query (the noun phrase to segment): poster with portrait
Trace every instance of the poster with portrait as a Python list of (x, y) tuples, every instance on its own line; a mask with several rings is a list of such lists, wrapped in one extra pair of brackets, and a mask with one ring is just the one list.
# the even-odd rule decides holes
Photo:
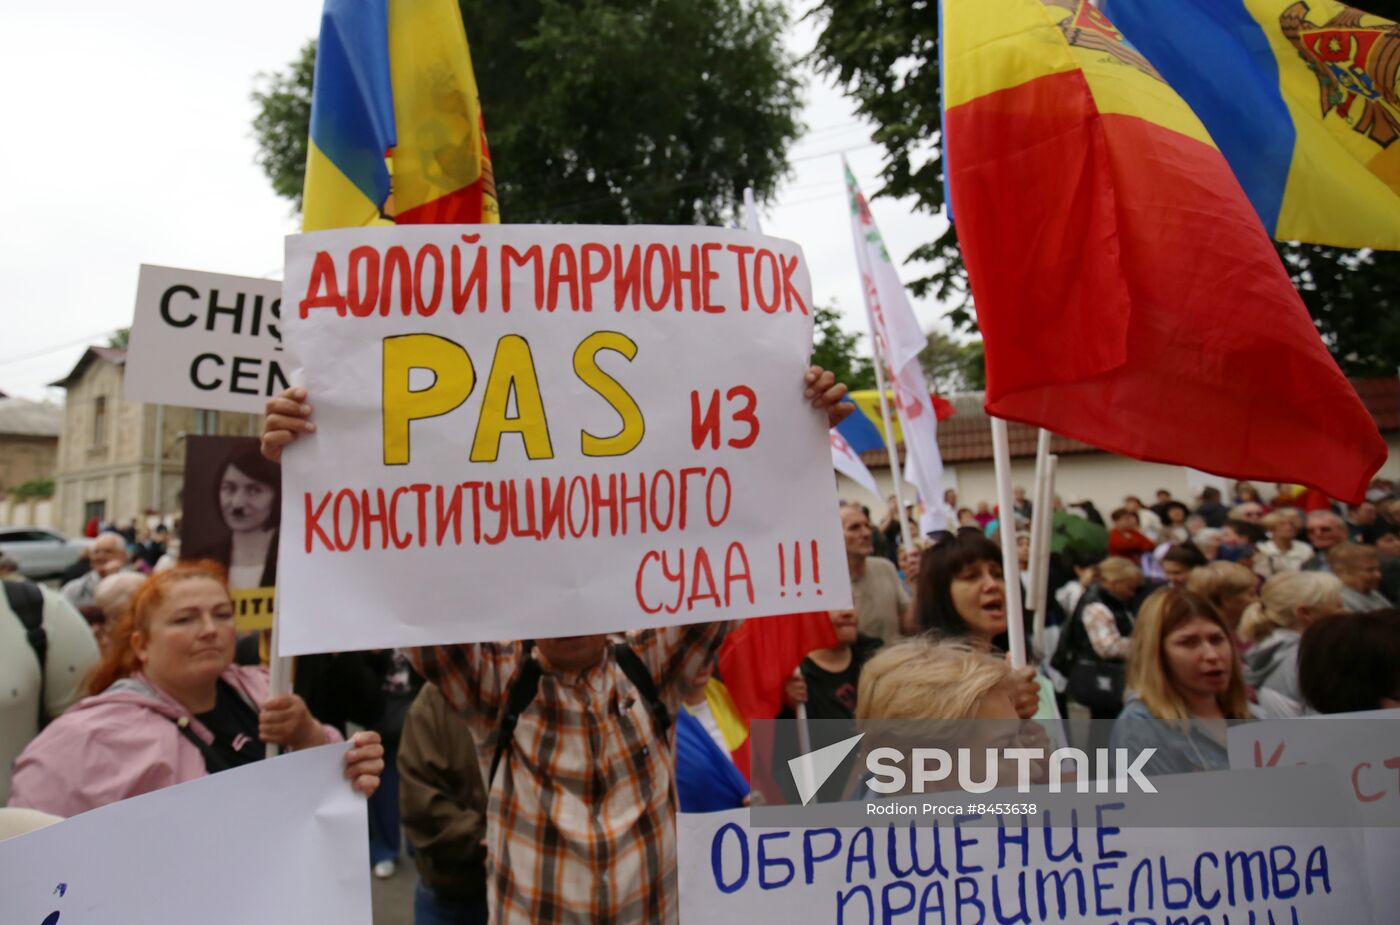
[(217, 561), (226, 571), (237, 609), (240, 631), (270, 629), (274, 600), (281, 511), (281, 469), (261, 456), (258, 437), (190, 436), (187, 445), (184, 484), (180, 559)]

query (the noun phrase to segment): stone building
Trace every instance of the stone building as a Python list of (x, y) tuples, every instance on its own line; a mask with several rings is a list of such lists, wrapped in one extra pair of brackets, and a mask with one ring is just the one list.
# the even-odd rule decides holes
[(0, 497), (32, 479), (53, 479), (55, 473), (59, 441), (64, 411), (60, 405), (5, 396), (0, 392)]
[(127, 401), (122, 398), (123, 369), (127, 355), (124, 348), (94, 346), (87, 349), (69, 374), (53, 384), (67, 389), (56, 475), (57, 529), (77, 536), (92, 516), (119, 526), (158, 517), (171, 522), (180, 511), (186, 435), (255, 435), (260, 432), (260, 416)]

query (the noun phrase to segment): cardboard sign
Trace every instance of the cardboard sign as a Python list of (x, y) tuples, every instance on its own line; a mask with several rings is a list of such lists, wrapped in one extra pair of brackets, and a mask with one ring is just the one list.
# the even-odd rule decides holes
[(242, 925), (249, 922), (296, 922), (302, 925), (368, 925), (372, 921), (365, 802), (342, 777), (342, 762), (347, 746), (327, 746), (264, 761), (102, 807), (32, 833), (0, 843), (0, 893), (5, 925), (65, 925), (81, 923), (142, 923), (146, 925)]
[(287, 388), (279, 323), (282, 285), (279, 281), (145, 265), (140, 268), (137, 297), (124, 374), (124, 397), (129, 400), (208, 409), (262, 414), (267, 398)]
[(281, 512), (281, 467), (263, 458), (258, 437), (190, 436), (187, 444), (182, 497), (181, 560), (213, 560), (225, 569), (237, 609), (237, 622), (240, 632), (272, 628)]
[[(1373, 921), (1351, 831), (1346, 828), (1184, 828), (1218, 802), (1266, 785), (1282, 802), (1312, 799), (1319, 776), (1294, 769), (1267, 780), (1262, 772), (1220, 772), (1158, 778), (1159, 794), (1103, 795), (1077, 817), (1077, 826), (1044, 827), (1022, 815), (964, 825), (966, 818), (950, 817), (946, 823), (875, 825), (859, 828), (751, 829), (747, 810), (678, 815), (681, 921), (689, 925), (731, 925), (735, 922), (910, 923), (925, 925), (989, 925), (993, 923), (1092, 923), (1138, 925), (1250, 923), (1280, 925)], [(1128, 828), (1124, 822), (1141, 800), (1178, 800), (1183, 828)], [(1025, 801), (1026, 795), (986, 793), (986, 803)]]
[(322, 232), (288, 238), (284, 323), (293, 380), (308, 386), (317, 430), (286, 452), (279, 599), (281, 654), (581, 634), (849, 606), (850, 595), (824, 416), (802, 394), (813, 329), (809, 276), (800, 249), (790, 242), (732, 230), (688, 227), (406, 226)]
[(1362, 827), (1357, 833), (1376, 909), (1400, 910), (1400, 829), (1400, 709), (1252, 722), (1231, 727), (1228, 740), (1230, 767), (1244, 769), (1329, 765), (1346, 781), (1347, 790), (1356, 804)]

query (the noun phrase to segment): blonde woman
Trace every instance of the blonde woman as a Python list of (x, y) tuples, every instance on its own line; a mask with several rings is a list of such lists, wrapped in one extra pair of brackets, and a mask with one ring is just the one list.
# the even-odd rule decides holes
[(1254, 568), (1260, 576), (1266, 578), (1275, 574), (1297, 571), (1315, 554), (1310, 545), (1298, 539), (1303, 527), (1302, 517), (1296, 508), (1281, 508), (1270, 513), (1262, 519), (1262, 525), (1269, 533), (1269, 539), (1258, 545)]
[(1343, 585), (1342, 596), (1343, 608), (1349, 612), (1358, 613), (1391, 608), (1392, 604), (1379, 590), (1382, 579), (1382, 574), (1379, 554), (1375, 547), (1345, 542), (1332, 547), (1328, 552), (1327, 561), (1332, 573), (1336, 575)]
[[(937, 641), (924, 635), (887, 646), (866, 663), (860, 678), (856, 717), (867, 737), (865, 749), (888, 746), (967, 748), (970, 766), (962, 770), (969, 780), (985, 781), (991, 772), (986, 763), (986, 749), (1014, 747), (1020, 745), (1047, 748), (1051, 740), (1037, 723), (1021, 721), (1017, 708), (1017, 680), (1004, 660), (966, 641)], [(1016, 762), (1004, 759), (997, 768), (998, 781), (1016, 781)], [(960, 774), (954, 772), (933, 789), (956, 789)], [(1033, 763), (1032, 780), (1043, 783), (1045, 777), (1044, 762)], [(899, 724), (909, 722), (908, 733), (903, 732)]]
[(1098, 564), (1094, 581), (1080, 598), (1074, 611), (1062, 631), (1052, 662), (1053, 667), (1068, 679), (1068, 692), (1077, 703), (1089, 709), (1094, 720), (1113, 720), (1122, 709), (1124, 666), (1134, 628), (1132, 601), (1143, 580), (1142, 572), (1135, 563), (1122, 557), (1109, 557)]
[(1302, 710), (1303, 699), (1298, 680), (1298, 654), (1302, 631), (1316, 620), (1342, 611), (1342, 583), (1336, 576), (1323, 572), (1299, 572), (1284, 572), (1269, 578), (1263, 585), (1261, 599), (1246, 610), (1239, 628), (1240, 639), (1252, 645), (1245, 657), (1244, 678), (1247, 684), (1262, 691), (1273, 691), (1285, 698), (1292, 710), (1286, 715), (1298, 715)]
[(1143, 768), (1148, 775), (1227, 769), (1229, 764), (1226, 746), (1227, 722), (1251, 718), (1245, 686), (1238, 665), (1238, 655), (1229, 626), (1209, 601), (1189, 592), (1165, 586), (1152, 594), (1140, 609), (1134, 630), (1127, 672), (1128, 697), (1123, 711), (1113, 725), (1109, 746), (1128, 749), (1130, 758), (1149, 747), (1157, 750)]
[(1223, 619), (1230, 633), (1236, 635), (1245, 610), (1258, 601), (1259, 578), (1252, 570), (1236, 562), (1215, 561), (1191, 571), (1186, 583), (1186, 590), (1207, 600)]
[(919, 636), (886, 647), (866, 662), (859, 681), (856, 720), (1019, 720), (1015, 701), (1016, 685), (1006, 660), (970, 643)]

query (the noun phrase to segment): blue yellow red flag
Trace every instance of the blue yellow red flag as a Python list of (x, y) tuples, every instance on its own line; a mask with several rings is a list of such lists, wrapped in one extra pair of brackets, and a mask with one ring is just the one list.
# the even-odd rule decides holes
[(313, 87), (310, 140), (303, 198), (303, 230), (395, 223), (499, 223), (493, 174), (464, 25), (456, 0), (325, 0)]
[(1350, 248), (1400, 248), (1400, 26), (1333, 0), (1102, 0), (1103, 11), (1197, 114), (1229, 163), (1272, 237)]
[[(984, 339), (987, 377), (986, 410), (999, 417), (1040, 426), (1123, 455), (1188, 466), (1235, 478), (1307, 483), (1343, 500), (1358, 501), (1388, 454), (1376, 424), (1329, 354), (1245, 192), (1200, 119), (1105, 13), (1086, 0), (943, 0), (945, 143), (959, 239)], [(1186, 8), (1195, 0), (1156, 0), (1164, 8)]]

